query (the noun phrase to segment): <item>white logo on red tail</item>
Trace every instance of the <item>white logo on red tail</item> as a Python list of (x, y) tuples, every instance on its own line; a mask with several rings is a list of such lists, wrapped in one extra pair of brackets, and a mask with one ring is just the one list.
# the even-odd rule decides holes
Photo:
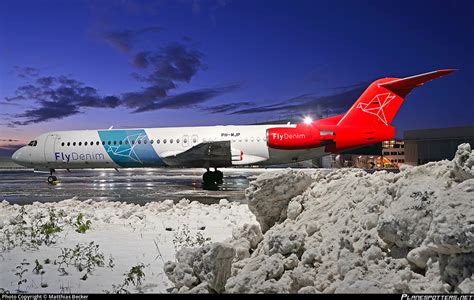
[(356, 108), (359, 108), (364, 112), (374, 115), (375, 115), (386, 125), (388, 125), (388, 123), (385, 116), (384, 110), (388, 105), (396, 96), (394, 94), (392, 97), (391, 93), (382, 93), (384, 94), (379, 94), (375, 96), (372, 100), (367, 103), (359, 103)]

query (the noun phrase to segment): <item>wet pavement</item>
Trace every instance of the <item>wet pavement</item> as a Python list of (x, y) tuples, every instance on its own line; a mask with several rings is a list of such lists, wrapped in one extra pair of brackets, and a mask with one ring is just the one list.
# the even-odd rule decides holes
[(238, 169), (231, 168), (222, 170), (224, 173), (224, 183), (215, 190), (205, 190), (202, 185), (202, 179), (203, 169), (122, 169), (118, 172), (114, 170), (85, 170), (59, 171), (55, 173), (61, 182), (53, 186), (47, 183), (48, 173), (36, 173), (31, 170), (0, 170), (0, 201), (5, 200), (11, 203), (22, 204), (30, 204), (36, 201), (41, 202), (55, 202), (75, 197), (79, 200), (92, 199), (98, 201), (118, 201), (130, 203), (144, 204), (148, 202), (170, 199), (177, 202), (183, 198), (207, 204), (217, 203), (224, 198), (230, 201), (246, 202), (244, 191), (249, 186), (249, 180), (262, 173), (277, 169)]

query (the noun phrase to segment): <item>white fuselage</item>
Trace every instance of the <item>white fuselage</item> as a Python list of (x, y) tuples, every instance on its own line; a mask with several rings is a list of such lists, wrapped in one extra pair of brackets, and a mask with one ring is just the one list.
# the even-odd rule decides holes
[(153, 167), (169, 166), (182, 167), (209, 167), (209, 165), (197, 165), (189, 161), (183, 163), (178, 157), (185, 157), (194, 148), (202, 143), (229, 142), (231, 155), (230, 165), (210, 165), (212, 167), (227, 167), (225, 166), (284, 164), (310, 159), (324, 155), (324, 147), (299, 150), (288, 150), (274, 149), (267, 146), (267, 129), (278, 127), (294, 127), (295, 125), (279, 125), (219, 126), (129, 129), (59, 131), (46, 133), (39, 136), (29, 145), (18, 150), (11, 158), (19, 164), (41, 170), (58, 169), (100, 168)]

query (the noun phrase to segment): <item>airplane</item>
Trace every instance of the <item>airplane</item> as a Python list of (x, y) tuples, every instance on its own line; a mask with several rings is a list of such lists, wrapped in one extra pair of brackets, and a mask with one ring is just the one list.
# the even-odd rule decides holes
[(395, 135), (395, 128), (390, 124), (407, 94), (413, 89), (431, 80), (452, 73), (456, 69), (443, 69), (404, 78), (383, 78), (372, 82), (345, 114), (317, 120), (306, 118), (303, 123), (291, 124), (184, 127), (58, 131), (41, 134), (25, 146), (17, 150), (12, 156), (13, 162), (39, 171), (49, 171), (48, 183), (53, 184), (59, 181), (53, 174), (57, 169), (71, 169), (118, 168), (197, 167), (207, 169), (202, 177), (204, 185), (218, 185), (223, 183), (223, 174), (218, 168), (237, 166), (286, 164), (311, 159), (392, 139)]

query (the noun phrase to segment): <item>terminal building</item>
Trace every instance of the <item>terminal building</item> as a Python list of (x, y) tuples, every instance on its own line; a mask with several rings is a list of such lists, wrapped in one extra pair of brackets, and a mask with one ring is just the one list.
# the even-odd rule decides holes
[(465, 127), (442, 128), (436, 129), (410, 130), (404, 132), (404, 145), (405, 163), (412, 165), (420, 165), (432, 161), (437, 161), (445, 159), (452, 159), (456, 152), (458, 145), (462, 143), (469, 143), (474, 149), (474, 126), (467, 126)]
[(398, 168), (401, 164), (405, 163), (404, 145), (404, 141), (396, 140), (391, 140), (382, 142), (382, 154), (379, 159), (377, 163), (377, 167), (388, 168)]

